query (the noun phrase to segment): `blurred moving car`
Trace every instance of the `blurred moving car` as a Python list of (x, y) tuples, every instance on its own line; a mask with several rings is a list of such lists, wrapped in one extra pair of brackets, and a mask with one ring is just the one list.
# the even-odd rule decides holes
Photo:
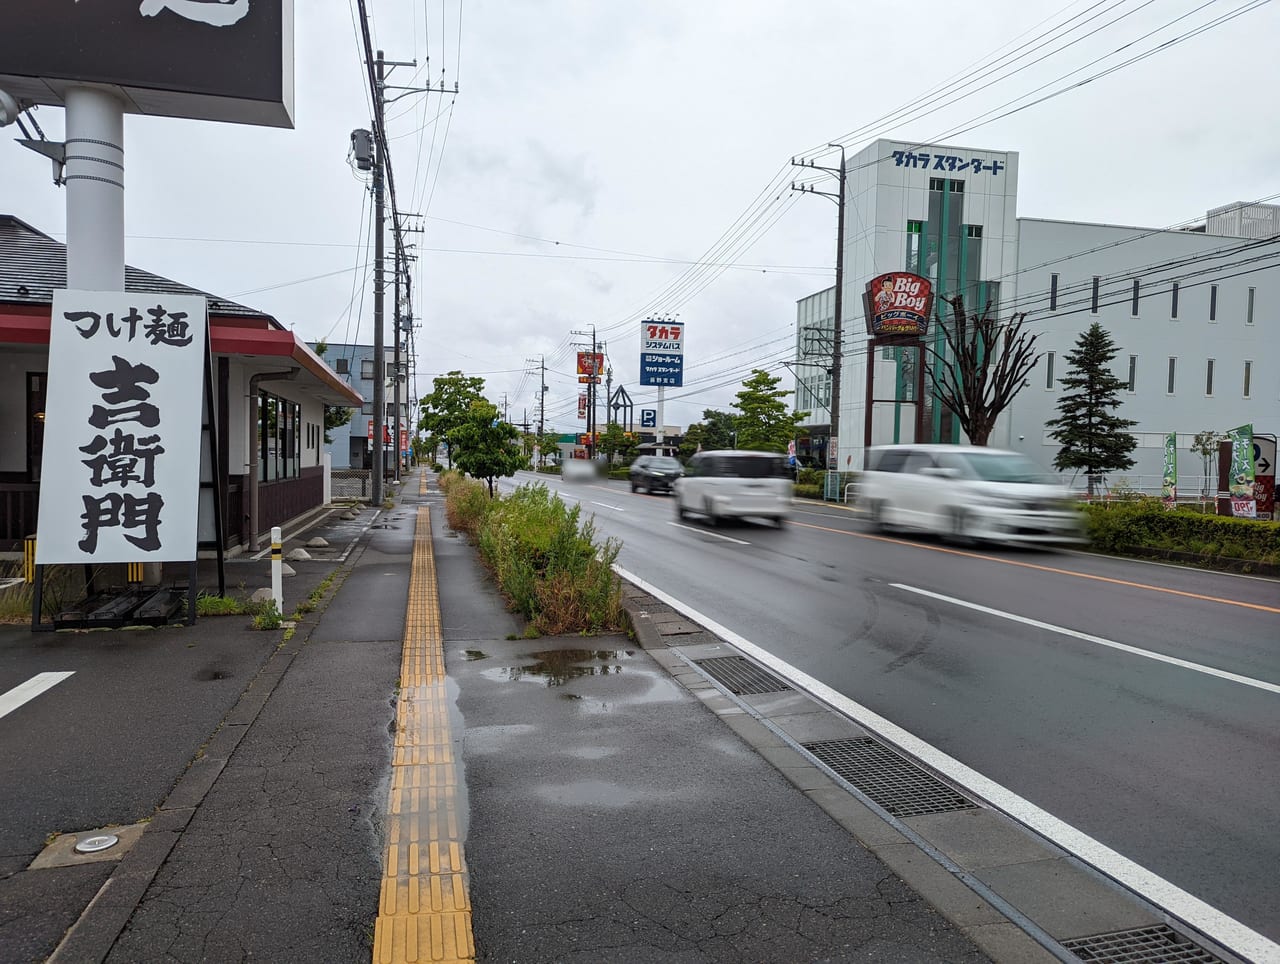
[(578, 482), (583, 481), (594, 481), (597, 477), (597, 463), (591, 460), (576, 458), (564, 459), (561, 465), (561, 478), (566, 481)]
[(909, 528), (945, 535), (958, 542), (982, 541), (1040, 543), (1084, 543), (1084, 523), (1077, 503), (1062, 484), (1025, 456), (1015, 452), (984, 447), (922, 444), (873, 447), (868, 457), (869, 467), (860, 478), (859, 498), (878, 529)]
[(696, 453), (685, 467), (685, 475), (674, 482), (677, 518), (684, 519), (691, 513), (703, 515), (714, 526), (723, 518), (759, 517), (772, 520), (779, 526), (783, 525), (790, 512), (792, 497), (792, 473), (787, 464), (787, 456), (779, 453), (738, 450), (720, 450)]
[(669, 456), (641, 456), (632, 463), (629, 470), (630, 487), (633, 493), (643, 488), (648, 493), (663, 492), (671, 492), (676, 479), (684, 475), (684, 468), (677, 458)]

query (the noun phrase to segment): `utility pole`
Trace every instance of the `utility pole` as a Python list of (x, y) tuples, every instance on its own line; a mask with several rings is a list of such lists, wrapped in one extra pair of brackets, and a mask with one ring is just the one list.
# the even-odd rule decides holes
[[(828, 445), (828, 468), (839, 470), (839, 427), (841, 396), (842, 358), (842, 312), (844, 231), (846, 192), (845, 147), (838, 144), (827, 144), (840, 150), (839, 167), (835, 169), (818, 165), (811, 160), (791, 160), (792, 165), (823, 171), (838, 176), (838, 188), (836, 192), (817, 191), (812, 185), (799, 185), (792, 181), (791, 188), (800, 192), (821, 195), (835, 200), (838, 211), (832, 359), (830, 371), (832, 382), (830, 413), (830, 435)], [(870, 445), (870, 437), (864, 440), (864, 445)], [(869, 358), (868, 364), (874, 364), (873, 360)]]
[(540, 459), (545, 465), (545, 455), (541, 449), (541, 443), (545, 430), (545, 398), (547, 390), (547, 386), (545, 382), (545, 356), (540, 356), (540, 384), (539, 407), (539, 421), (538, 430)]
[[(413, 216), (393, 211), (394, 220), (394, 270), (395, 286), (394, 301), (395, 307), (394, 402), (394, 424), (393, 435), (396, 454), (395, 465), (395, 478), (398, 484), (401, 474), (401, 451), (400, 442), (402, 427), (402, 349), (402, 333), (407, 333), (412, 323), (412, 308), (411, 285), (407, 262), (412, 259), (405, 251), (402, 235), (405, 230), (421, 233), (421, 228), (404, 229), (398, 219), (402, 216)], [(403, 301), (401, 295), (401, 275), (403, 271), (405, 291)], [(408, 311), (401, 311), (405, 304), (409, 305)]]
[(373, 94), (375, 115), (374, 162), (373, 174), (375, 201), (375, 279), (374, 302), (374, 337), (373, 460), (372, 501), (374, 508), (380, 507), (384, 501), (385, 363), (384, 339), (383, 334), (385, 282), (384, 273), (384, 226), (385, 216), (384, 183), (386, 144), (384, 136), (384, 86), (385, 74), (383, 51), (378, 50), (375, 63), (377, 80)]

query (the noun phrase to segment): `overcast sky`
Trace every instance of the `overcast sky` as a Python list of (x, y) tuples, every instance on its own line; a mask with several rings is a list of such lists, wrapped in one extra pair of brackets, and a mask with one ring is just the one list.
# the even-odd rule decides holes
[[(369, 0), (375, 42), (389, 59), (419, 63), (391, 73), (392, 85), (460, 84), (457, 96), (411, 94), (387, 108), (399, 204), (425, 231), (413, 236), (418, 394), (426, 394), (434, 375), (454, 369), (485, 377), (488, 396), (516, 421), (537, 418), (538, 359), (546, 359), (548, 427), (578, 430), (573, 352), (595, 325), (615, 375), (639, 407), (652, 404), (656, 390), (637, 387), (640, 318), (675, 313), (687, 328), (684, 389), (667, 389), (666, 423), (685, 426), (709, 407), (727, 409), (750, 367), (767, 367), (791, 379), (780, 363), (793, 355), (795, 301), (833, 283), (835, 206), (788, 190), (790, 158), (839, 139), (855, 152), (876, 135), (1021, 153), (1018, 215), (1155, 227), (1185, 222), (1222, 203), (1266, 197), (1280, 189), (1280, 129), (1274, 122), (1280, 6), (1260, 0), (1082, 0), (1078, 2), (839, 0), (650, 0), (642, 5), (588, 0)], [(297, 0), (295, 130), (280, 130), (137, 116), (126, 119), (126, 250), (128, 263), (267, 311), (307, 340), (373, 343), (369, 181), (348, 165), (349, 132), (369, 125), (370, 104), (354, 14), (355, 2)], [(66, 195), (50, 181), (48, 162), (7, 141), (0, 144), (1, 209), (62, 240)], [(1026, 55), (965, 88), (973, 95), (919, 118), (903, 114), (904, 104), (1021, 44)], [(970, 131), (974, 119), (1052, 92), (1241, 9), (1242, 15), (1091, 83)], [(62, 138), (62, 110), (45, 106), (35, 114), (50, 139)]]

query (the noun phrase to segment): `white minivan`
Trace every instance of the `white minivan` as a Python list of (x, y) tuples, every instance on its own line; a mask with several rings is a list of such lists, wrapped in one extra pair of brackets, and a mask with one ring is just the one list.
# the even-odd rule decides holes
[(978, 541), (1037, 543), (1084, 543), (1084, 521), (1077, 502), (1064, 486), (1023, 454), (1005, 450), (961, 445), (909, 444), (874, 447), (869, 454), (868, 467), (860, 479), (859, 500), (879, 529), (906, 528), (942, 534), (961, 542)]
[(779, 526), (783, 525), (791, 509), (793, 483), (786, 456), (780, 453), (740, 450), (718, 450), (696, 453), (685, 466), (685, 474), (674, 481), (673, 487), (677, 517), (682, 520), (693, 514), (704, 516), (713, 526), (725, 518), (755, 517), (769, 519)]

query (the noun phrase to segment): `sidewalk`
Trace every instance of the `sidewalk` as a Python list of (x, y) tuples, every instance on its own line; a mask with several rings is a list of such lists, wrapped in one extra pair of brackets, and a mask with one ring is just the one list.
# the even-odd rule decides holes
[[(242, 695), (60, 944), (54, 962), (441, 960), (441, 948), (492, 961), (903, 961), (1049, 961), (1066, 955), (1044, 949), (1059, 939), (1159, 921), (982, 809), (895, 822), (801, 752), (804, 746), (866, 736), (794, 691), (731, 685), (722, 664), (742, 659), (722, 642), (638, 589), (626, 594), (636, 636), (525, 638), (466, 541), (448, 529), (439, 492), (410, 475), (394, 509), (359, 520), (369, 527), (345, 556), (337, 539), (327, 559), (296, 563), (298, 583), (286, 582), (286, 609), (333, 572), (329, 601), (268, 655)], [(208, 618), (193, 633), (244, 632)], [(318, 526), (351, 537), (352, 525), (331, 517)], [(1026, 916), (1029, 893), (1044, 911)], [(470, 934), (450, 929), (469, 917)]]

